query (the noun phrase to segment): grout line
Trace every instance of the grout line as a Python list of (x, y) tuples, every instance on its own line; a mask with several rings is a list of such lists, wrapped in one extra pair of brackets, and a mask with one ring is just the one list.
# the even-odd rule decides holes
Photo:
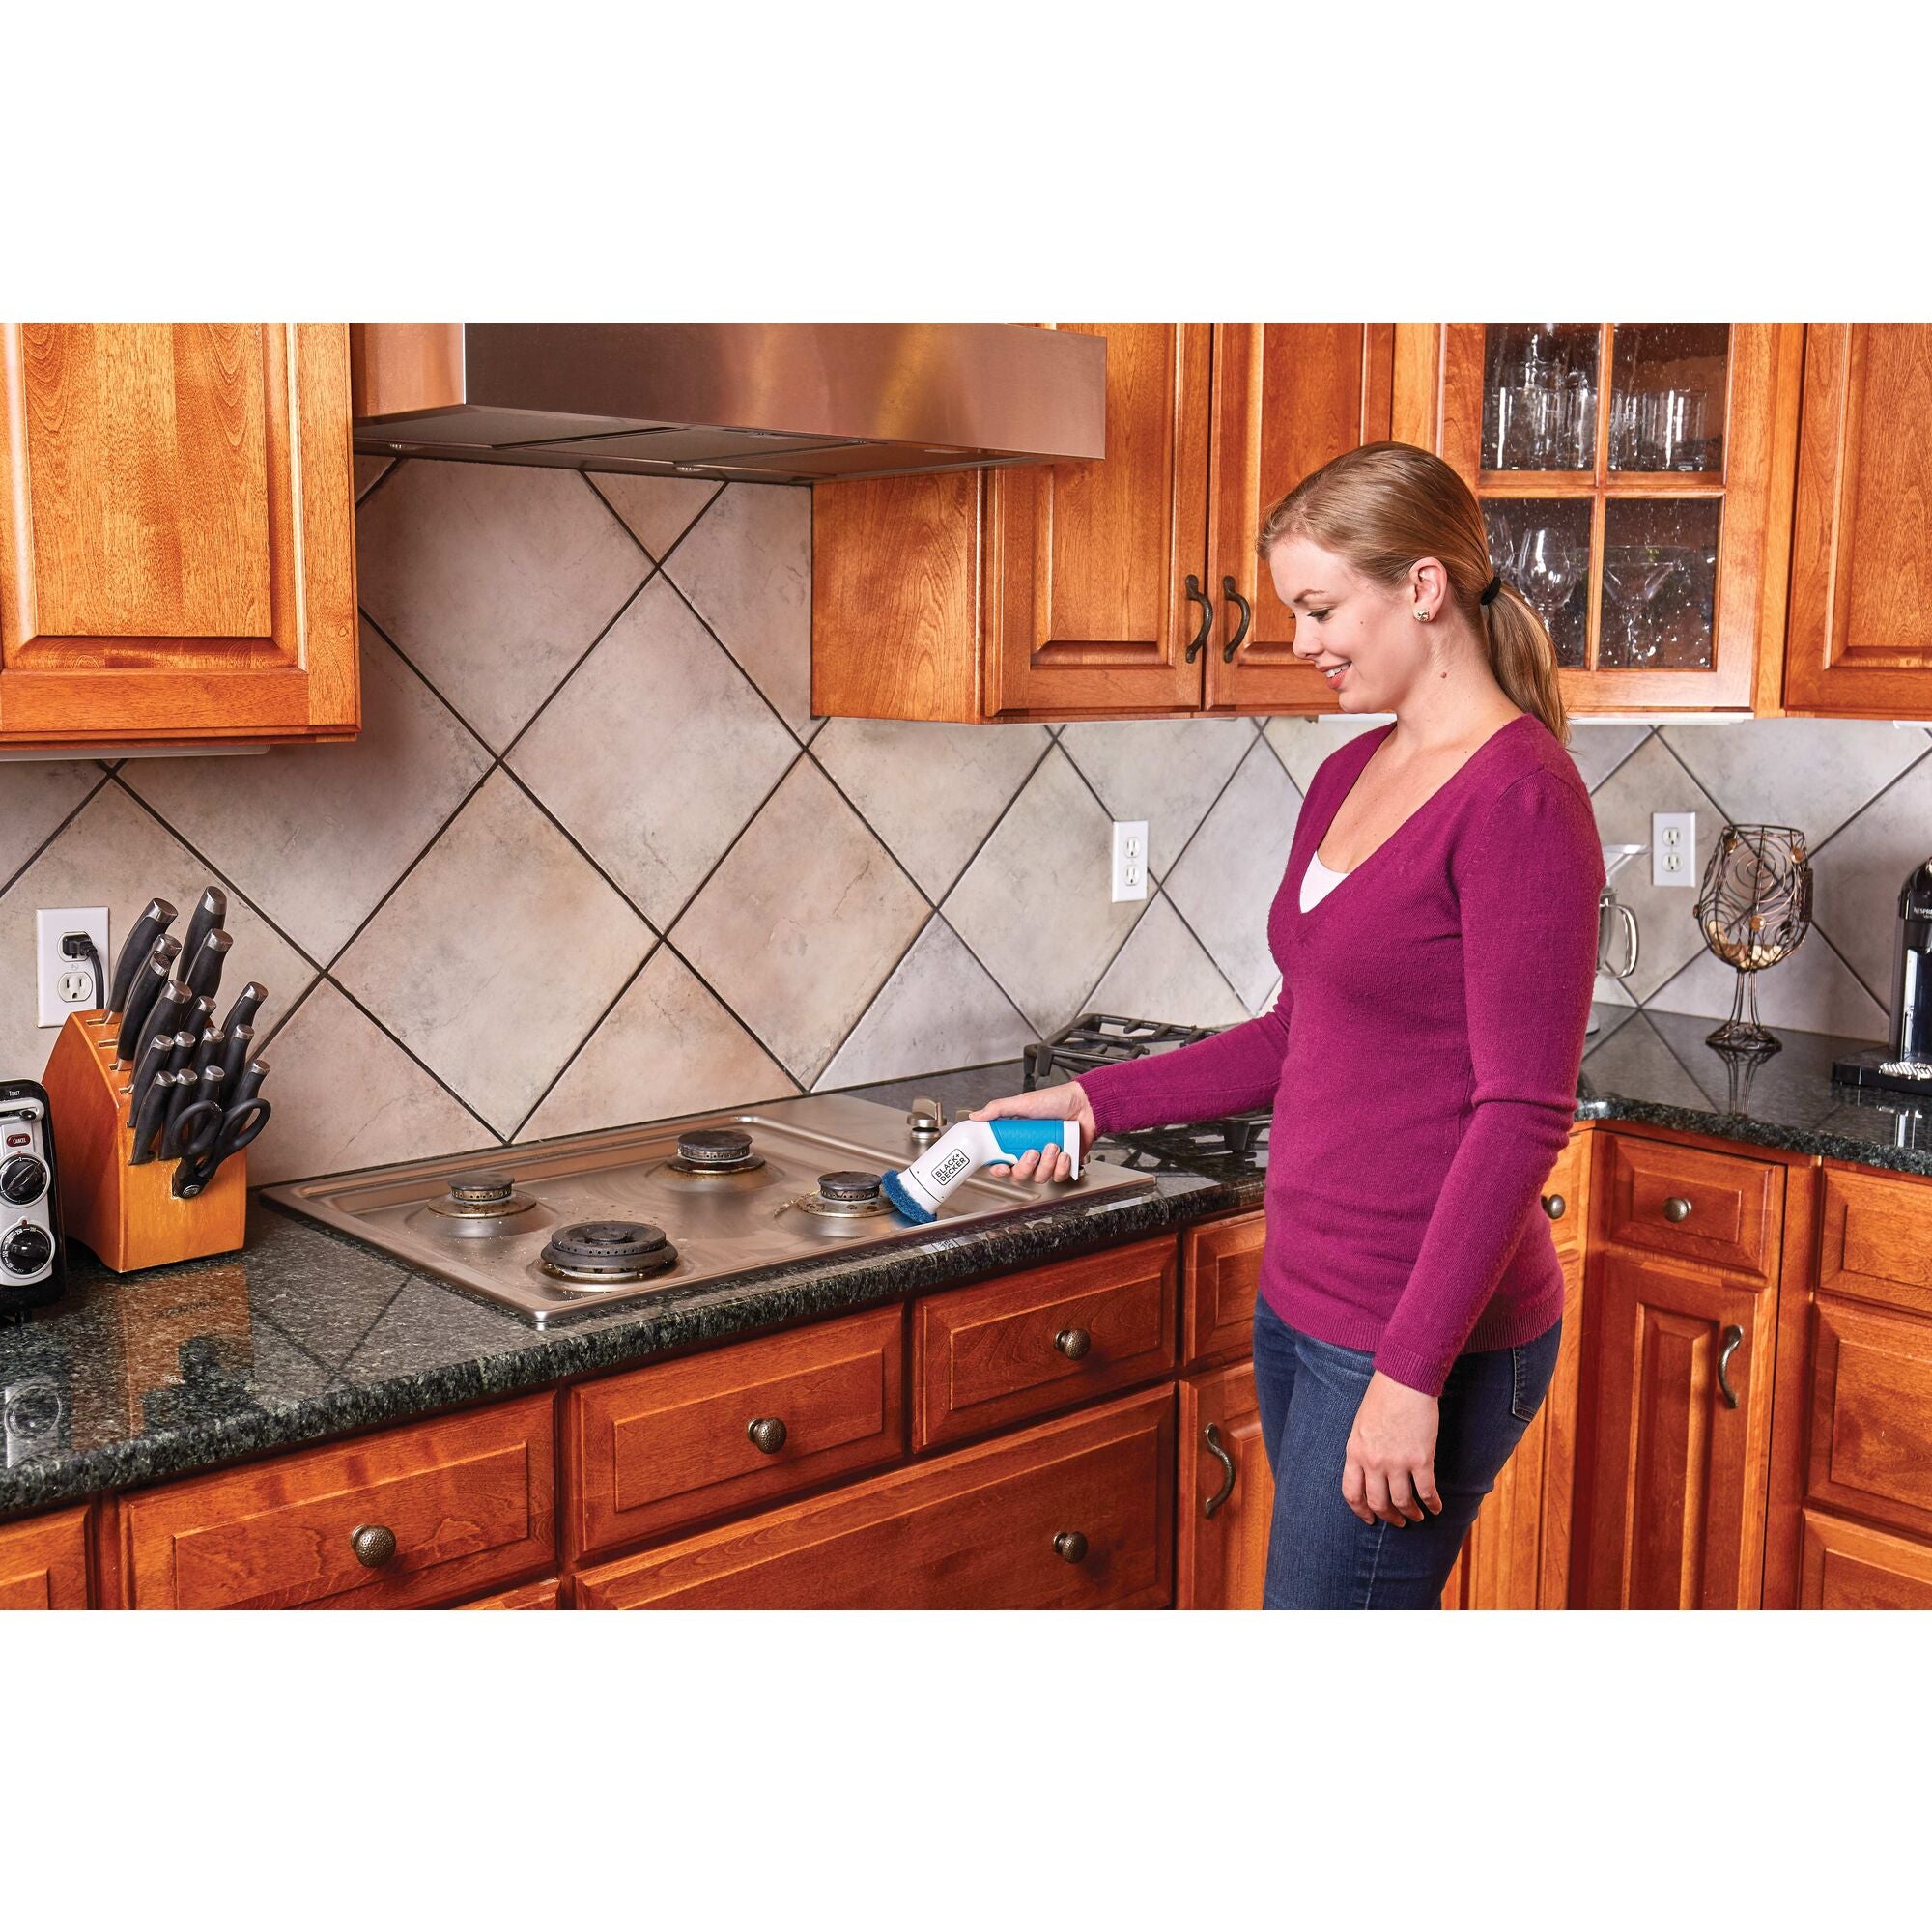
[(747, 667), (731, 649), (721, 634), (711, 625), (667, 569), (664, 573), (665, 579), (691, 615), (771, 712), (773, 716), (802, 749), (809, 749), (810, 739), (792, 726)]
[(810, 1083), (801, 1080), (789, 1064), (731, 1005), (676, 945), (668, 933), (662, 944), (767, 1057), (804, 1093), (810, 1093)]
[(361, 1014), (483, 1128), (491, 1141), (497, 1145), (507, 1145), (505, 1138), (468, 1102), (461, 1094), (403, 1039), (389, 1028), (345, 985), (331, 975), (324, 976), (327, 983)]
[[(352, 503), (352, 520), (371, 498), (398, 473), (410, 458), (399, 456), (390, 456), (384, 459), (386, 466), (367, 490), (355, 497)], [(360, 452), (366, 456), (374, 452)], [(352, 459), (352, 481), (354, 473)], [(352, 450), (352, 458), (356, 453)]]
[(853, 1021), (844, 1031), (831, 1054), (820, 1068), (816, 1078), (821, 1078), (864, 1023), (896, 973), (904, 964), (935, 920), (941, 918), (936, 909), (928, 907), (926, 914), (921, 919), (912, 938), (899, 953), (878, 986), (866, 998)]
[(298, 1340), (274, 1319), (251, 1310), (251, 1324), (259, 1323), (267, 1327), (290, 1349), (324, 1376), (329, 1383), (344, 1387), (341, 1365), (330, 1365), (313, 1350)]
[(635, 605), (659, 573), (655, 565), (625, 598), (618, 609), (565, 671), (530, 715), (505, 744), (498, 757), (506, 762), (534, 725)]
[(1905, 779), (1932, 759), (1932, 746), (1928, 746), (1927, 751), (1913, 760), (1863, 802), (1812, 850), (1812, 859), (1818, 857), (1844, 832)]
[(512, 1144), (521, 1139), (530, 1122), (623, 999), (637, 982), (664, 941), (654, 934), (651, 945), (606, 1007), (567, 1056), (508, 1138)]
[[(1587, 787), (1592, 797), (1615, 776), (1658, 732), (1656, 725), (1646, 725), (1635, 743), (1600, 778), (1595, 785)], [(1587, 718), (1575, 721), (1580, 724), (1591, 722)], [(1665, 750), (1670, 749), (1666, 743)]]
[[(716, 504), (728, 485), (720, 481), (713, 492), (666, 550), (662, 556), (653, 556), (653, 563), (662, 570), (669, 558)], [(594, 472), (583, 470), (576, 472), (582, 475), (605, 507), (615, 517), (648, 557), (653, 554), (593, 479), (595, 473), (613, 474), (638, 474), (641, 472)], [(693, 481), (701, 479), (670, 477), (648, 480)]]
[(517, 772), (506, 764), (501, 767), (503, 776), (514, 785), (548, 823), (552, 826), (643, 924), (654, 940), (661, 936), (660, 929), (632, 896), (545, 805)]
[(358, 605), (357, 615), (394, 654), (406, 668), (491, 759), (497, 755), (474, 725), (456, 707), (392, 638)]
[(671, 931), (691, 910), (718, 871), (744, 838), (797, 766), (808, 755), (803, 747), (797, 747), (788, 758), (780, 775), (674, 912), (663, 923), (660, 929), (668, 939)]
[(484, 770), (381, 896), (342, 944), (333, 952), (321, 971), (330, 975), (368, 927), (421, 865), (499, 767), (499, 762), (493, 757)]
[(82, 797), (36, 847), (0, 888), (0, 897), (4, 897), (72, 823), (100, 791), (113, 781), (114, 773), (99, 761), (95, 761), (101, 774)]

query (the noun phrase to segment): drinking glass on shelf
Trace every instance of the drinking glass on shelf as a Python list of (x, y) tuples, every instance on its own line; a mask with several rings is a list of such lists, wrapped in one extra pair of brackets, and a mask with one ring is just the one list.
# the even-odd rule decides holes
[(1660, 644), (1652, 627), (1651, 608), (1666, 589), (1686, 574), (1682, 560), (1664, 555), (1658, 546), (1645, 545), (1606, 552), (1604, 562), (1604, 582), (1619, 618), (1623, 634), (1621, 652), (1605, 660), (1622, 667), (1640, 667), (1653, 663), (1660, 654)]
[(1588, 563), (1587, 547), (1575, 543), (1561, 531), (1544, 525), (1528, 529), (1518, 548), (1512, 580), (1553, 634), (1557, 630), (1558, 616), (1573, 590), (1582, 578)]

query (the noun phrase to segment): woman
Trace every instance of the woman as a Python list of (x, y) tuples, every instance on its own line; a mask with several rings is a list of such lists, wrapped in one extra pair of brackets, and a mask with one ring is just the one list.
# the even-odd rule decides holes
[[(1296, 614), (1294, 652), (1321, 672), (1345, 712), (1394, 712), (1395, 724), (1360, 734), (1326, 757), (1306, 793), (1267, 927), (1283, 984), (1273, 1011), (1196, 1044), (992, 1103), (975, 1114), (1076, 1118), (1090, 1136), (1272, 1106), (1265, 1240), (1254, 1333), (1254, 1374), (1275, 1492), (1264, 1597), (1268, 1607), (1434, 1607), (1477, 1509), (1545, 1397), (1557, 1353), (1564, 1281), (1538, 1194), (1569, 1134), (1592, 987), (1603, 863), (1590, 800), (1571, 759), (1552, 643), (1530, 606), (1492, 572), (1482, 513), (1467, 487), (1433, 454), (1381, 442), (1346, 453), (1302, 482), (1267, 514), (1258, 543), (1280, 597)], [(1065, 1179), (1065, 1154), (1017, 1161), (1015, 1179)]]

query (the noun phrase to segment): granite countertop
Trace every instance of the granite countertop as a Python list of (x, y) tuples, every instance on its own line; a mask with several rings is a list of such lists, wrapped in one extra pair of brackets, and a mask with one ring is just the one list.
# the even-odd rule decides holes
[[(1228, 1179), (1168, 1174), (1128, 1197), (1042, 1197), (1039, 1208), (868, 1255), (796, 1264), (751, 1280), (670, 1292), (546, 1333), (356, 1241), (254, 1202), (242, 1253), (120, 1278), (79, 1255), (64, 1302), (0, 1333), (0, 1391), (9, 1422), (0, 1445), (0, 1519), (550, 1382), (1158, 1234), (1205, 1216), (1261, 1205), (1263, 1175)], [(1932, 1176), (1932, 1108), (1875, 1105), (1829, 1083), (1832, 1058), (1859, 1042), (1787, 1032), (1782, 1053), (1735, 1075), (1704, 1042), (1712, 1021), (1604, 1005), (1582, 1064), (1577, 1119), (1625, 1120)], [(954, 1116), (1023, 1084), (1017, 1062), (853, 1090), (893, 1106), (931, 1094)]]

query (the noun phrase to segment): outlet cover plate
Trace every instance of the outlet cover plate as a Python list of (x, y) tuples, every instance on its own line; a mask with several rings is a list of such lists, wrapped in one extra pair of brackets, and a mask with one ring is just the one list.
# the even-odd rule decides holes
[(1696, 888), (1698, 881), (1696, 855), (1696, 813), (1690, 812), (1657, 812), (1652, 814), (1653, 836), (1652, 840), (1653, 881), (1654, 886)]
[(42, 1029), (59, 1027), (70, 1012), (99, 1009), (104, 1004), (106, 985), (90, 986), (78, 1001), (62, 997), (62, 976), (77, 972), (92, 981), (92, 971), (86, 961), (70, 959), (60, 951), (64, 935), (84, 930), (92, 937), (102, 963), (102, 974), (110, 971), (108, 950), (108, 911), (103, 907), (37, 910), (36, 936), (38, 1024)]
[(1147, 872), (1148, 821), (1115, 821), (1113, 825), (1112, 897), (1113, 902), (1145, 900), (1148, 895)]

